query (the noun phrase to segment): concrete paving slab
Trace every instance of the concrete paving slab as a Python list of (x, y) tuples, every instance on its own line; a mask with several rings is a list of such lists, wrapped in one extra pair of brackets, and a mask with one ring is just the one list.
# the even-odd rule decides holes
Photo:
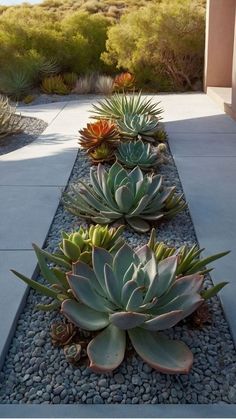
[(17, 112), (22, 114), (21, 115), (23, 116), (39, 118), (50, 124), (54, 119), (67, 104), (67, 101), (63, 102), (57, 102), (48, 104), (34, 105), (33, 104), (29, 105), (23, 105), (17, 106)]
[(212, 133), (231, 133), (236, 135), (236, 124), (230, 117), (224, 114), (218, 105), (213, 102), (213, 100), (203, 93), (185, 93), (187, 94), (162, 95), (158, 95), (156, 99), (160, 100), (165, 111), (163, 115), (166, 129), (168, 133), (176, 133), (180, 132), (191, 133), (201, 133), (205, 132)]
[(19, 187), (11, 186), (1, 186), (0, 189), (1, 202), (0, 209), (0, 250), (15, 250), (17, 249), (32, 250), (31, 242), (35, 242), (40, 246), (42, 246), (46, 237), (58, 205), (60, 200), (61, 192), (60, 188), (56, 187), (35, 187), (23, 186)]
[[(0, 342), (0, 370), (3, 364), (5, 356), (14, 333), (18, 318), (24, 306), (27, 295), (27, 288), (25, 284), (14, 276), (9, 270), (13, 268), (21, 272), (30, 277), (33, 276), (36, 265), (36, 259), (33, 251), (0, 251), (0, 290), (1, 288), (0, 297), (0, 333), (1, 337)], [(0, 406), (0, 413), (2, 409)]]
[(212, 276), (213, 280), (218, 281), (227, 280), (231, 282), (221, 293), (224, 310), (231, 328), (236, 343), (236, 308), (235, 304), (236, 286), (235, 278), (236, 274), (235, 264), (236, 248), (236, 224), (235, 220), (236, 208), (236, 195), (235, 190), (236, 168), (236, 158), (232, 157), (221, 158), (215, 157), (175, 157), (175, 160), (193, 221), (197, 236), (201, 247), (206, 247), (208, 254), (226, 250), (231, 250), (231, 254), (220, 260), (214, 263), (216, 269)]
[(173, 133), (173, 132), (169, 134), (169, 143), (171, 147), (172, 152), (174, 156), (189, 157), (201, 157), (205, 156), (212, 157), (236, 157), (236, 134), (214, 133)]
[(89, 120), (89, 116), (90, 102), (85, 103), (79, 102), (69, 102), (57, 117), (37, 140), (27, 146), (7, 154), (0, 157), (0, 185), (36, 185), (65, 186), (67, 182), (77, 154), (78, 146), (78, 130), (82, 128)]

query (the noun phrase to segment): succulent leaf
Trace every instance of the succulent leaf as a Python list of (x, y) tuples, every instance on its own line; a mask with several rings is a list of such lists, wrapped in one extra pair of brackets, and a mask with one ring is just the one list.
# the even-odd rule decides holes
[(183, 311), (181, 310), (174, 310), (176, 311), (169, 312), (152, 318), (152, 319), (145, 321), (141, 327), (147, 330), (152, 331), (162, 331), (166, 329), (168, 329), (174, 326), (182, 319)]
[(81, 302), (94, 310), (101, 312), (109, 312), (110, 310), (105, 306), (104, 305), (102, 298), (98, 295), (93, 287), (92, 287), (89, 279), (84, 277), (75, 275), (68, 273), (67, 276), (70, 286), (75, 297), (76, 298), (81, 301)]
[(96, 372), (105, 373), (113, 370), (119, 366), (123, 360), (125, 352), (126, 342), (126, 338), (125, 331), (122, 330), (111, 324), (92, 340), (88, 345), (87, 350), (88, 356), (90, 360), (90, 368)]
[(148, 363), (152, 367), (164, 373), (171, 374), (180, 374), (178, 373), (186, 374), (190, 371), (193, 361), (193, 356), (191, 352), (183, 342), (170, 340), (160, 333), (153, 333), (147, 330), (139, 328), (132, 329), (134, 330), (129, 330), (128, 334), (135, 349), (142, 359)]
[(62, 313), (66, 316), (67, 319), (80, 328), (90, 331), (94, 331), (103, 329), (105, 327), (109, 324), (109, 318), (108, 314), (103, 312), (97, 311), (83, 304), (73, 300), (68, 299), (63, 301), (61, 308)]
[(122, 330), (129, 330), (137, 327), (143, 324), (147, 318), (146, 314), (131, 312), (119, 312), (110, 315), (110, 319), (111, 323), (117, 327)]

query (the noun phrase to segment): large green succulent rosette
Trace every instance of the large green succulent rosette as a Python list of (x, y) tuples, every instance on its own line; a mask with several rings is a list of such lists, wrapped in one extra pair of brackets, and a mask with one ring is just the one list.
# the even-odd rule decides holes
[(177, 195), (175, 192), (175, 187), (164, 187), (162, 176), (156, 175), (143, 174), (139, 167), (135, 167), (131, 172), (127, 172), (120, 164), (115, 162), (108, 171), (100, 163), (95, 171), (91, 168), (90, 175), (90, 184), (80, 181), (72, 187), (70, 192), (64, 195), (64, 204), (67, 209), (74, 214), (82, 218), (91, 219), (94, 223), (105, 224), (109, 224), (118, 221), (122, 222), (126, 221), (135, 231), (143, 233), (148, 231), (151, 228), (149, 222), (156, 222), (164, 218), (169, 218), (174, 216), (185, 208), (186, 204), (183, 199), (183, 195)]
[(80, 328), (90, 331), (101, 331), (90, 342), (87, 348), (90, 366), (94, 371), (102, 373), (112, 371), (120, 365), (124, 358), (127, 333), (134, 348), (141, 358), (158, 371), (169, 374), (188, 373), (192, 367), (193, 357), (191, 352), (183, 342), (171, 340), (161, 332), (172, 327), (196, 310), (203, 302), (200, 292), (202, 285), (203, 277), (197, 274), (176, 278), (177, 256), (172, 256), (158, 263), (153, 252), (148, 246), (144, 246), (135, 252), (126, 243), (118, 251), (114, 257), (104, 249), (97, 247), (93, 249), (93, 268), (82, 262), (73, 263), (73, 271), (67, 274), (68, 280), (74, 299), (67, 299), (62, 304), (62, 313), (73, 323)]

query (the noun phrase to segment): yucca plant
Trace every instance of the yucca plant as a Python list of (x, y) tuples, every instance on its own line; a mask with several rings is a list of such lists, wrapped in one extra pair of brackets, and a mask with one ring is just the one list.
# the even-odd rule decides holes
[(116, 146), (119, 140), (119, 133), (117, 129), (116, 125), (109, 121), (105, 120), (100, 120), (93, 123), (88, 123), (86, 128), (79, 131), (80, 134), (79, 145), (83, 148), (89, 152), (93, 151), (97, 148), (102, 145), (106, 145), (110, 147)]
[(41, 88), (44, 93), (50, 94), (54, 94), (65, 95), (69, 93), (70, 89), (66, 85), (63, 80), (62, 76), (58, 75), (54, 76), (52, 76), (44, 78), (41, 85)]
[(0, 139), (4, 137), (9, 135), (18, 133), (18, 132), (22, 131), (23, 125), (20, 115), (16, 115), (16, 108), (11, 106), (7, 97), (4, 97), (0, 95)]
[(89, 153), (89, 156), (94, 164), (102, 163), (105, 162), (109, 162), (115, 159), (114, 150), (114, 149), (110, 147), (106, 144), (102, 144), (102, 145), (98, 147)]
[[(201, 254), (206, 249), (199, 249), (197, 245), (194, 245), (191, 247), (184, 245), (179, 248), (171, 247), (167, 246), (164, 242), (158, 242), (156, 237), (156, 233), (155, 229), (152, 229), (149, 241), (148, 246), (154, 253), (157, 260), (159, 262), (171, 256), (177, 256), (177, 264), (176, 275), (179, 276), (192, 275), (198, 273), (201, 275), (205, 275), (213, 270), (213, 268), (207, 268), (207, 265), (225, 256), (230, 253), (229, 251), (221, 252), (201, 259)], [(205, 291), (202, 292), (202, 297), (206, 299), (210, 298), (218, 293), (228, 282), (221, 282)]]
[(99, 119), (105, 119), (116, 120), (123, 119), (125, 115), (147, 115), (152, 116), (158, 119), (161, 119), (161, 114), (163, 111), (163, 109), (157, 106), (161, 103), (153, 103), (151, 99), (143, 98), (142, 99), (141, 92), (138, 94), (133, 93), (129, 95), (125, 94), (120, 94), (116, 93), (110, 97), (98, 101), (98, 103), (93, 105), (92, 118)]
[(143, 170), (149, 170), (155, 168), (161, 160), (158, 157), (158, 153), (152, 150), (150, 144), (144, 143), (140, 140), (137, 141), (123, 142), (119, 144), (116, 153), (116, 157), (119, 162), (123, 165), (130, 168), (134, 168), (135, 166), (139, 166)]
[(119, 129), (122, 136), (130, 138), (136, 138), (145, 140), (154, 143), (155, 141), (155, 135), (158, 130), (159, 126), (159, 122), (157, 118), (152, 117), (148, 115), (134, 115), (126, 114), (123, 118), (117, 121), (117, 125)]
[[(66, 273), (72, 269), (72, 264), (80, 260), (87, 264), (92, 264), (92, 250), (95, 245), (108, 250), (112, 254), (118, 250), (123, 245), (124, 241), (121, 236), (124, 230), (124, 226), (120, 226), (118, 229), (112, 228), (109, 229), (108, 226), (92, 225), (88, 228), (80, 227), (78, 231), (68, 234), (62, 231), (62, 240), (59, 246), (59, 252), (55, 253), (51, 253), (39, 248), (37, 245), (33, 244), (33, 248), (35, 252), (40, 270), (42, 275), (46, 281), (48, 285), (43, 285), (36, 281), (27, 277), (16, 271), (12, 270), (14, 274), (28, 285), (43, 295), (49, 297), (53, 298), (53, 302), (47, 305), (40, 304), (35, 308), (47, 311), (55, 309), (59, 307), (61, 302), (70, 295), (69, 286), (67, 280)], [(48, 266), (48, 263), (53, 263), (55, 267)]]
[(122, 73), (117, 75), (114, 80), (114, 90), (119, 91), (125, 91), (130, 90), (134, 88), (135, 80), (135, 76), (128, 72), (124, 72)]
[(76, 73), (72, 72), (67, 72), (69, 73), (65, 73), (62, 75), (64, 83), (71, 89), (73, 89), (75, 86), (78, 78)]
[(117, 162), (112, 165), (108, 172), (100, 163), (95, 171), (91, 168), (90, 175), (91, 186), (80, 180), (77, 185), (72, 186), (71, 191), (65, 194), (63, 199), (65, 207), (74, 214), (82, 218), (90, 219), (94, 222), (101, 224), (109, 224), (116, 221), (124, 219), (133, 229), (139, 232), (147, 232), (150, 228), (149, 221), (158, 221), (166, 217), (172, 217), (183, 209), (186, 205), (183, 199), (182, 195), (175, 195), (175, 187), (170, 187), (166, 188), (162, 186), (162, 176), (158, 175), (143, 175), (142, 171), (137, 167), (129, 173)]
[(3, 75), (0, 76), (0, 91), (16, 100), (19, 100), (23, 98), (29, 91), (32, 87), (32, 80), (31, 76), (27, 71), (19, 70), (14, 70), (10, 71), (9, 71)]
[(112, 94), (114, 82), (113, 78), (109, 76), (99, 75), (97, 78), (95, 86), (96, 93), (105, 94), (103, 95), (108, 95)]
[(74, 264), (72, 272), (67, 274), (68, 282), (74, 297), (77, 301), (70, 299), (64, 300), (62, 304), (62, 312), (70, 322), (83, 329), (90, 331), (101, 331), (90, 342), (87, 347), (87, 352), (90, 362), (90, 366), (95, 372), (104, 373), (111, 371), (118, 367), (124, 359), (126, 344), (126, 331), (134, 348), (141, 358), (152, 367), (161, 372), (171, 374), (188, 373), (192, 367), (193, 356), (187, 346), (182, 342), (170, 339), (160, 332), (173, 327), (196, 310), (204, 301), (200, 294), (204, 277), (198, 274), (176, 278), (177, 256), (173, 256), (157, 263), (155, 255), (148, 246), (144, 246), (135, 252), (126, 244), (113, 256), (105, 250), (97, 247), (93, 249), (93, 269), (80, 262)]

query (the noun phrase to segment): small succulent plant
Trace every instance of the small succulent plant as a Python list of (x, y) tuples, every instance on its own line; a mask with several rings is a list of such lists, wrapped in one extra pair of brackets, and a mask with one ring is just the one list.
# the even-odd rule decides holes
[(158, 153), (152, 150), (150, 144), (144, 143), (140, 140), (137, 141), (121, 142), (118, 147), (116, 153), (117, 160), (123, 165), (130, 168), (134, 168), (135, 166), (139, 166), (143, 170), (148, 170), (152, 169), (157, 166), (160, 161), (158, 157)]
[(188, 373), (192, 366), (193, 356), (189, 349), (183, 342), (170, 340), (160, 332), (172, 327), (195, 311), (204, 301), (200, 295), (203, 279), (201, 275), (197, 274), (179, 278), (176, 278), (177, 256), (173, 256), (157, 263), (155, 255), (148, 246), (144, 246), (135, 252), (125, 243), (114, 256), (105, 250), (97, 247), (93, 248), (93, 269), (81, 262), (73, 263), (72, 272), (67, 274), (70, 287), (74, 296), (77, 301), (70, 299), (63, 301), (61, 309), (66, 318), (80, 328), (90, 331), (101, 331), (90, 342), (87, 347), (87, 352), (90, 362), (90, 366), (94, 371), (103, 373), (111, 371), (118, 367), (123, 360), (126, 346), (126, 331), (136, 352), (150, 365), (159, 371), (170, 374), (181, 373)]
[(0, 139), (8, 135), (15, 134), (21, 131), (23, 127), (22, 120), (20, 116), (21, 115), (16, 115), (16, 109), (10, 105), (8, 98), (0, 95)]
[(115, 120), (123, 119), (125, 115), (147, 115), (161, 119), (161, 114), (164, 110), (158, 106), (160, 102), (154, 104), (151, 99), (142, 98), (140, 91), (139, 94), (133, 93), (128, 95), (126, 94), (120, 94), (116, 93), (110, 97), (101, 100), (96, 104), (93, 105), (92, 118), (98, 119), (102, 119)]
[[(204, 275), (212, 271), (213, 268), (207, 268), (207, 265), (225, 256), (231, 252), (227, 251), (219, 253), (203, 258), (199, 258), (205, 249), (199, 249), (197, 245), (195, 245), (190, 248), (185, 245), (178, 249), (174, 247), (169, 247), (163, 242), (158, 242), (156, 238), (156, 233), (154, 228), (152, 230), (148, 244), (148, 247), (153, 251), (158, 262), (172, 256), (178, 256), (176, 273), (178, 277), (179, 276), (192, 275), (198, 273), (201, 275)], [(228, 282), (222, 282), (201, 292), (202, 297), (206, 300), (211, 298), (219, 292)]]
[(75, 364), (79, 361), (81, 357), (82, 349), (81, 345), (76, 343), (74, 343), (64, 346), (64, 354), (68, 362)]
[(74, 325), (71, 323), (65, 323), (62, 322), (58, 323), (53, 323), (51, 326), (51, 333), (52, 343), (56, 346), (63, 346), (68, 344), (72, 340), (76, 333), (76, 329)]
[(116, 221), (125, 219), (128, 224), (135, 230), (139, 232), (147, 232), (150, 228), (148, 221), (157, 221), (165, 217), (170, 218), (182, 210), (186, 205), (182, 198), (182, 195), (175, 195), (175, 187), (164, 188), (162, 185), (162, 176), (158, 175), (144, 175), (138, 166), (129, 173), (117, 162), (112, 165), (108, 173), (103, 166), (99, 164), (96, 171), (90, 170), (90, 180), (91, 186), (81, 181), (76, 185), (72, 186), (71, 192), (64, 194), (64, 204), (67, 209), (75, 215), (86, 219), (90, 219), (94, 222), (101, 224), (109, 224)]
[(63, 80), (62, 76), (58, 75), (54, 75), (56, 76), (52, 76), (44, 78), (41, 85), (41, 88), (44, 93), (51, 94), (55, 94), (64, 95), (68, 94), (70, 90)]
[(148, 115), (141, 115), (135, 114), (137, 115), (126, 114), (123, 118), (117, 121), (117, 125), (119, 129), (122, 136), (141, 139), (151, 142), (155, 143), (155, 134), (159, 126), (159, 122), (157, 118), (152, 117)]
[[(73, 263), (79, 260), (89, 264), (92, 264), (92, 247), (97, 246), (104, 248), (113, 253), (123, 245), (124, 241), (121, 236), (125, 226), (121, 226), (116, 229), (98, 225), (92, 225), (87, 229), (82, 227), (77, 231), (70, 234), (62, 232), (62, 240), (59, 245), (60, 251), (57, 253), (51, 253), (39, 248), (37, 245), (33, 244), (34, 251), (35, 251), (41, 273), (49, 285), (43, 285), (35, 280), (29, 278), (14, 270), (11, 271), (28, 285), (44, 296), (53, 298), (53, 302), (47, 305), (43, 304), (38, 304), (36, 308), (46, 311), (57, 309), (62, 301), (70, 295), (69, 286), (67, 281), (66, 272), (71, 271)], [(53, 263), (57, 266), (53, 268), (48, 266), (48, 262)]]
[(117, 75), (114, 80), (114, 90), (119, 91), (123, 91), (130, 90), (134, 88), (135, 80), (135, 76), (128, 72), (124, 72), (122, 73)]
[(167, 133), (164, 129), (160, 129), (160, 127), (157, 132), (155, 134), (155, 139), (160, 142), (164, 142), (166, 141), (168, 136), (167, 137)]
[(100, 120), (93, 123), (88, 123), (86, 128), (79, 131), (80, 134), (79, 145), (83, 148), (89, 152), (94, 151), (98, 147), (102, 145), (107, 145), (111, 147), (116, 146), (119, 139), (119, 133), (117, 129), (116, 125), (109, 121), (105, 120)]
[(94, 150), (89, 153), (89, 157), (91, 158), (93, 163), (95, 164), (112, 161), (113, 160), (115, 159), (114, 153), (114, 149), (105, 144), (102, 144), (102, 145), (98, 147)]

